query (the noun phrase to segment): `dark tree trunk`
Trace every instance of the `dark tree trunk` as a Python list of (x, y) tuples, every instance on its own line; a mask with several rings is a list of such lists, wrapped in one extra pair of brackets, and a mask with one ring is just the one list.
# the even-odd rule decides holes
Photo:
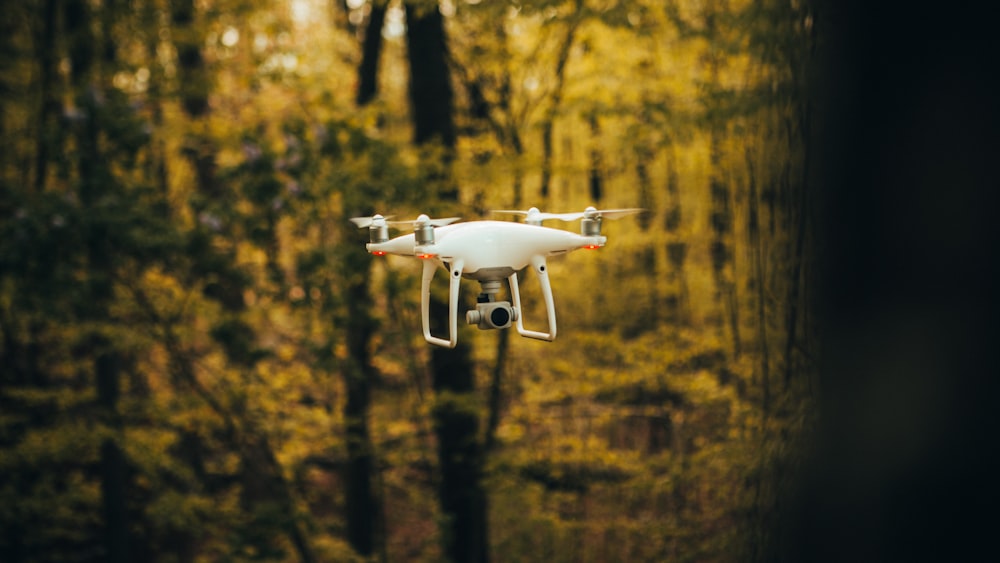
[(182, 107), (191, 118), (198, 118), (207, 115), (209, 111), (208, 94), (210, 90), (209, 83), (209, 75), (201, 50), (202, 37), (196, 26), (196, 10), (194, 0), (178, 0), (171, 3), (174, 44), (177, 52), (178, 66), (178, 84)]
[[(95, 205), (105, 192), (113, 188), (113, 180), (100, 148), (101, 110), (98, 91), (105, 86), (96, 63), (95, 38), (91, 30), (92, 14), (86, 0), (71, 0), (64, 5), (66, 32), (70, 43), (71, 77), (77, 104), (83, 113), (83, 120), (76, 131), (79, 155), (77, 164), (80, 202), (85, 208)], [(102, 441), (99, 454), (100, 487), (103, 510), (105, 560), (111, 563), (125, 563), (129, 561), (129, 536), (126, 499), (127, 491), (127, 460), (116, 438), (107, 437)], [(113, 250), (109, 245), (107, 226), (95, 222), (86, 234), (88, 253), (87, 302), (84, 308), (85, 316), (102, 321), (108, 314), (108, 304), (112, 298)], [(93, 366), (98, 402), (103, 422), (120, 437), (124, 426), (117, 409), (121, 382), (121, 355), (110, 340), (96, 332), (88, 338), (95, 355)]]
[[(479, 411), (474, 406), (475, 380), (470, 348), (463, 339), (454, 349), (434, 347), (431, 356), (433, 384), (437, 397), (433, 413), (441, 478), (438, 493), (443, 519), (442, 535), (445, 555), (453, 563), (484, 562), (488, 560), (487, 499), (482, 481), (483, 463), (483, 448), (479, 441)], [(439, 141), (449, 152), (455, 148), (456, 136), (453, 115), (453, 98), (447, 62), (447, 50), (442, 17), (436, 8), (417, 7), (407, 4), (407, 40), (411, 79), (410, 94), (415, 144)], [(432, 324), (439, 325), (447, 318), (447, 305), (433, 298), (431, 312)], [(447, 201), (457, 202), (457, 190), (447, 187), (439, 195)], [(428, 180), (448, 186), (451, 182), (450, 177), (435, 177)], [(445, 167), (442, 176), (451, 176)], [(433, 328), (440, 335), (441, 325)]]
[[(433, 410), (434, 428), (438, 443), (438, 454), (440, 470), (439, 499), (444, 519), (443, 531), (445, 552), (451, 563), (488, 562), (487, 511), (487, 499), (483, 484), (483, 448), (479, 441), (479, 412), (474, 406), (475, 383), (470, 346), (461, 344), (454, 349), (435, 347), (432, 354), (434, 384), (437, 400)], [(442, 304), (431, 312), (441, 319), (447, 315), (446, 307)]]
[(57, 0), (45, 0), (42, 16), (41, 31), (38, 41), (39, 65), (39, 95), (41, 102), (39, 113), (35, 160), (35, 174), (34, 183), (36, 191), (40, 192), (44, 190), (46, 185), (50, 153), (57, 131), (55, 120), (59, 110), (59, 101), (54, 89), (57, 80), (56, 57), (56, 38)]
[(407, 44), (410, 73), (409, 97), (414, 129), (413, 143), (420, 145), (435, 140), (448, 148), (454, 148), (456, 141), (456, 132), (453, 113), (453, 91), (447, 63), (447, 47), (442, 17), (436, 6), (424, 4), (417, 6), (408, 3), (405, 8), (407, 20)]
[(590, 166), (589, 171), (589, 193), (592, 203), (599, 204), (603, 197), (604, 193), (604, 187), (603, 153), (600, 146), (601, 135), (601, 131), (599, 119), (596, 112), (590, 115), (588, 120), (591, 134)]
[[(347, 539), (352, 548), (362, 556), (369, 557), (375, 553), (380, 517), (380, 509), (374, 490), (373, 476), (375, 457), (368, 424), (371, 388), (376, 372), (372, 364), (369, 349), (376, 322), (370, 315), (372, 300), (369, 290), (368, 275), (371, 264), (368, 254), (360, 249), (345, 258), (349, 267), (364, 272), (359, 276), (350, 276), (344, 291), (348, 296), (345, 337), (350, 362), (343, 371), (347, 396), (344, 407), (347, 459), (343, 477), (346, 484)], [(376, 0), (371, 3), (371, 9), (362, 43), (362, 59), (358, 69), (358, 90), (356, 94), (356, 105), (362, 106), (372, 101), (378, 93), (378, 71), (383, 41), (382, 34), (388, 3)], [(345, 223), (345, 235), (349, 237), (356, 233)], [(365, 211), (351, 209), (347, 215), (361, 215)]]
[[(106, 561), (110, 563), (125, 563), (131, 561), (129, 554), (130, 535), (127, 514), (127, 488), (128, 484), (127, 461), (124, 453), (117, 441), (111, 438), (105, 438), (100, 447), (100, 476), (105, 532)], [(121, 371), (121, 362), (120, 353), (111, 349), (99, 353), (95, 361), (95, 373), (98, 392), (98, 401), (102, 409), (105, 421), (120, 437), (125, 428), (117, 407), (120, 393)], [(98, 344), (101, 348), (110, 347), (110, 342), (105, 341)]]
[(674, 335), (678, 334), (677, 327), (690, 325), (689, 293), (684, 270), (689, 246), (677, 235), (683, 218), (676, 162), (673, 146), (667, 148), (665, 157), (666, 167), (666, 187), (667, 201), (664, 228), (670, 237), (667, 247), (667, 255), (669, 267), (667, 278), (669, 289), (665, 298), (664, 309), (674, 328)]
[[(348, 299), (345, 337), (350, 364), (344, 370), (346, 401), (344, 408), (346, 437), (348, 458), (345, 469), (347, 525), (347, 539), (354, 550), (367, 558), (375, 552), (377, 525), (379, 514), (377, 500), (373, 492), (374, 453), (368, 425), (371, 383), (375, 376), (375, 370), (371, 361), (369, 347), (375, 328), (375, 321), (370, 314), (373, 304), (369, 289), (367, 270), (371, 263), (366, 252), (359, 247), (348, 259), (348, 263), (353, 264), (364, 273), (359, 276), (349, 276), (353, 280), (345, 290)], [(345, 223), (345, 227), (356, 233)]]
[(378, 71), (382, 45), (382, 31), (388, 4), (376, 0), (372, 4), (362, 44), (362, 58), (358, 71), (358, 90), (356, 94), (356, 105), (361, 106), (365, 105), (376, 97), (378, 90)]
[[(193, 120), (197, 120), (207, 117), (210, 111), (209, 96), (211, 89), (210, 77), (201, 49), (203, 38), (196, 25), (196, 12), (194, 0), (178, 0), (172, 3), (172, 19), (174, 39), (178, 62), (178, 86), (181, 105), (187, 116)], [(189, 135), (185, 141), (183, 150), (193, 167), (198, 192), (207, 198), (216, 199), (220, 196), (216, 180), (216, 150), (208, 140), (198, 135)]]

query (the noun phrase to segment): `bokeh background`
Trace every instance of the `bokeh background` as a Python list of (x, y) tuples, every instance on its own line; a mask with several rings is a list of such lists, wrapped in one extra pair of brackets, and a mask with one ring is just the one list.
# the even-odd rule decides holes
[[(988, 521), (971, 516), (994, 498), (989, 371), (996, 255), (988, 197), (993, 92), (980, 57), (990, 36), (979, 19), (957, 8), (941, 14), (904, 5), (784, 0), (145, 0), (28, 0), (3, 8), (0, 46), (0, 561), (712, 561), (958, 559), (987, 549)], [(346, 219), (373, 213), (495, 219), (490, 209), (581, 210), (587, 206), (645, 208), (642, 215), (603, 224), (608, 246), (549, 261), (560, 330), (553, 344), (463, 326), (456, 350), (433, 349), (420, 336), (418, 262), (366, 254), (367, 234)], [(545, 319), (535, 278), (521, 274), (528, 327)], [(434, 290), (439, 321), (445, 283)]]

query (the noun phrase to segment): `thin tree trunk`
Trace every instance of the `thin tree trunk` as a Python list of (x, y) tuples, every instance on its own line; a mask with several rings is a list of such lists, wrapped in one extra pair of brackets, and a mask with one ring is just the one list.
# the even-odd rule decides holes
[[(164, 124), (162, 99), (163, 73), (158, 69), (159, 65), (151, 65), (147, 93), (147, 101), (150, 106), (152, 126), (153, 131), (148, 150), (148, 158), (146, 164), (148, 177), (153, 178), (157, 187), (161, 200), (158, 205), (163, 216), (167, 216), (172, 212), (169, 203), (169, 171), (167, 167), (167, 153), (166, 144), (161, 133)], [(148, 2), (142, 11), (143, 25), (149, 29), (159, 30), (158, 20), (159, 16), (157, 7)], [(159, 43), (159, 34), (151, 34), (146, 40), (146, 55), (149, 60), (156, 60)]]
[[(500, 85), (497, 89), (497, 104), (491, 104), (483, 94), (482, 81), (476, 78), (453, 57), (449, 57), (450, 67), (456, 71), (470, 92), (470, 98), (474, 98), (472, 117), (487, 121), (497, 141), (506, 154), (508, 148), (516, 159), (512, 182), (512, 208), (517, 209), (521, 208), (523, 197), (523, 172), (520, 166), (520, 161), (524, 153), (524, 149), (519, 127), (523, 120), (513, 114), (511, 99), (511, 77), (508, 69), (505, 65), (499, 79)], [(506, 48), (507, 37), (503, 22), (501, 22), (494, 26), (497, 42), (504, 46), (499, 59), (506, 61), (509, 58)]]
[[(805, 258), (804, 253), (808, 222), (809, 207), (807, 184), (807, 178), (810, 152), (807, 145), (804, 153), (803, 168), (799, 189), (798, 205), (794, 207), (792, 211), (797, 218), (797, 222), (794, 233), (795, 239), (794, 253), (792, 257), (792, 268), (789, 281), (788, 308), (786, 331), (784, 387), (787, 389), (791, 382), (794, 372), (795, 363), (792, 359), (797, 338), (800, 300), (800, 288), (802, 284), (802, 271)], [(801, 121), (803, 138), (808, 138), (808, 124), (809, 108), (802, 108), (799, 116)]]
[(36, 143), (34, 187), (37, 192), (44, 191), (47, 181), (48, 167), (50, 155), (49, 150), (54, 144), (57, 131), (54, 121), (59, 111), (59, 100), (55, 93), (56, 73), (56, 40), (57, 0), (45, 0), (42, 16), (41, 35), (38, 40), (39, 48), (39, 73), (40, 77), (39, 92), (41, 103), (38, 121), (38, 135)]
[[(196, 25), (196, 12), (194, 0), (179, 0), (172, 3), (172, 18), (174, 41), (178, 59), (178, 83), (181, 105), (189, 119), (196, 121), (206, 118), (210, 112), (209, 95), (211, 88), (210, 78), (201, 49), (203, 38)], [(209, 140), (198, 134), (189, 134), (183, 149), (193, 168), (198, 192), (208, 198), (217, 200), (220, 195), (216, 180), (216, 151)]]
[(591, 142), (589, 177), (589, 194), (592, 202), (598, 204), (602, 200), (604, 192), (604, 179), (603, 162), (604, 158), (600, 147), (601, 131), (600, 123), (596, 112), (592, 112), (588, 119), (591, 135), (590, 144)]
[[(720, 116), (713, 114), (709, 132), (710, 170), (709, 191), (711, 205), (710, 212), (710, 225), (712, 232), (710, 250), (713, 278), (715, 286), (714, 300), (721, 316), (718, 323), (720, 340), (724, 339), (725, 325), (728, 319), (733, 355), (738, 358), (741, 353), (741, 342), (739, 330), (739, 314), (734, 277), (730, 270), (733, 260), (732, 242), (733, 218), (730, 188), (722, 176), (722, 139), (725, 129)], [(710, 46), (707, 60), (710, 87), (717, 87), (719, 80), (720, 57), (714, 46)], [(716, 6), (706, 8), (705, 21), (705, 31), (710, 40), (714, 40), (718, 32), (716, 18)], [(710, 101), (708, 107), (710, 112), (717, 109), (714, 101)]]
[(677, 236), (683, 217), (676, 162), (672, 146), (668, 147), (665, 157), (667, 172), (666, 191), (668, 200), (664, 222), (664, 228), (672, 240), (667, 245), (667, 254), (669, 269), (667, 277), (668, 293), (665, 297), (665, 310), (674, 327), (683, 326), (690, 325), (689, 294), (684, 270), (688, 248), (687, 244)]
[(554, 123), (560, 109), (565, 81), (565, 70), (574, 41), (576, 33), (582, 20), (583, 0), (576, 0), (574, 12), (570, 17), (565, 37), (559, 47), (554, 71), (555, 83), (550, 102), (541, 123), (543, 152), (542, 157), (541, 181), (539, 191), (541, 198), (546, 201), (551, 191), (550, 185), (552, 176)]
[[(635, 169), (639, 190), (639, 207), (646, 209), (654, 209), (654, 204), (652, 190), (652, 183), (649, 170), (649, 165), (653, 158), (652, 151), (647, 147), (642, 147), (637, 153), (637, 160)], [(638, 216), (639, 226), (643, 231), (647, 231), (651, 224), (653, 213), (643, 213)]]
[(760, 227), (759, 199), (752, 154), (749, 148), (745, 151), (748, 176), (749, 202), (747, 234), (752, 257), (751, 262), (751, 284), (756, 288), (757, 314), (757, 333), (760, 362), (759, 368), (761, 377), (763, 418), (767, 419), (770, 409), (770, 366), (767, 333), (766, 283)]

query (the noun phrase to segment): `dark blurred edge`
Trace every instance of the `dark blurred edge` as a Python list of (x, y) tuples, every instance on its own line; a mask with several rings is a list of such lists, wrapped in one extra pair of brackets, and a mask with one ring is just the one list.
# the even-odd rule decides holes
[(997, 73), (994, 22), (985, 6), (962, 3), (865, 2), (858, 0), (814, 0), (819, 43), (812, 95), (817, 113), (813, 137), (815, 160), (811, 175), (811, 210), (819, 222), (819, 237), (811, 251), (819, 258), (821, 298), (816, 308), (822, 319), (821, 422), (796, 494), (787, 498), (770, 559), (788, 561), (968, 561), (995, 558), (1000, 468), (997, 464), (999, 399), (998, 390), (998, 231)]

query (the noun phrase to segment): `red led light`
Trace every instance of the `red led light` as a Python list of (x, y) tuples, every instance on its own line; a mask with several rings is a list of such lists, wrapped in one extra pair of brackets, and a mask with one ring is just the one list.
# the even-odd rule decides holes
[(430, 259), (435, 257), (435, 255), (434, 254), (426, 253), (421, 253), (423, 254), (418, 254), (417, 257), (421, 259)]
[(586, 245), (582, 248), (587, 249), (596, 249), (600, 248), (600, 245), (592, 244), (590, 245)]
[(376, 256), (383, 256), (387, 254), (386, 251), (378, 250), (374, 250), (376, 251), (372, 251), (372, 254)]

